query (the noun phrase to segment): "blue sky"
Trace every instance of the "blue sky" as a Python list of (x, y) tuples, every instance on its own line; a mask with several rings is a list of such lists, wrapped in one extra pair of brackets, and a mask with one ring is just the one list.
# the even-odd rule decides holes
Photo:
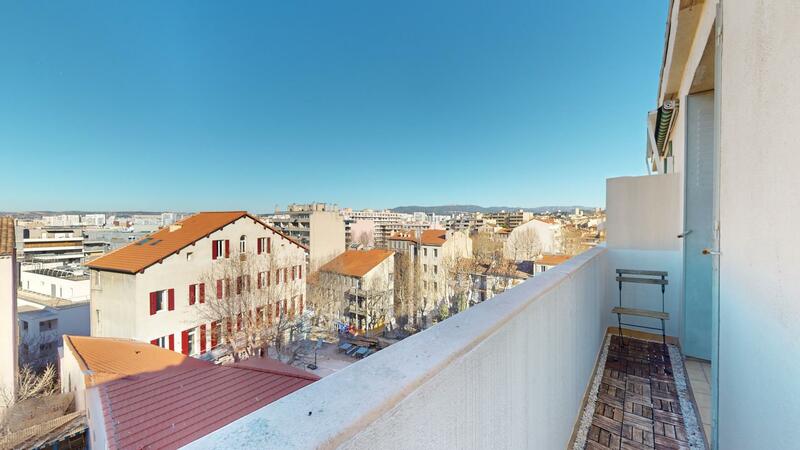
[(459, 203), (528, 206), (560, 204), (605, 205), (605, 177), (644, 174), (645, 112), (654, 108), (666, 17), (666, 1), (401, 1), (352, 0), (348, 1), (214, 2), (4, 2), (0, 8), (0, 152), (5, 166), (0, 182), (0, 210), (74, 209), (111, 210), (186, 210), (245, 209), (260, 212), (291, 202), (327, 201), (356, 208)]

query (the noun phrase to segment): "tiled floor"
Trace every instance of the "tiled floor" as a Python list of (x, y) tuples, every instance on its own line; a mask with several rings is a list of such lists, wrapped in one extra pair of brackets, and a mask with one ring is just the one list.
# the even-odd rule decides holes
[(685, 366), (689, 380), (699, 412), (707, 442), (710, 442), (711, 434), (711, 389), (710, 385), (711, 377), (711, 366), (709, 362), (688, 357), (685, 361)]
[(635, 339), (626, 337), (622, 346), (619, 336), (612, 336), (609, 346), (590, 426), (585, 441), (584, 449), (689, 449), (689, 437), (686, 426), (691, 421), (685, 421), (668, 348), (660, 343)]

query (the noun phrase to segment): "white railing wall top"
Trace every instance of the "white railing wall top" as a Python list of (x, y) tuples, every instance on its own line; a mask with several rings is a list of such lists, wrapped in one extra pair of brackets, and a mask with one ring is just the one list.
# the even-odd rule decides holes
[[(511, 289), (347, 367), (225, 426), (190, 444), (186, 448), (208, 449), (217, 448), (330, 448), (342, 445), (366, 427), (380, 418), (451, 364), (464, 356), (511, 321), (524, 310), (551, 291), (570, 281), (581, 268), (606, 254), (606, 247), (600, 246), (589, 250), (548, 271), (526, 281)], [(587, 367), (593, 366), (593, 361), (587, 361)], [(599, 345), (590, 351), (593, 356)]]

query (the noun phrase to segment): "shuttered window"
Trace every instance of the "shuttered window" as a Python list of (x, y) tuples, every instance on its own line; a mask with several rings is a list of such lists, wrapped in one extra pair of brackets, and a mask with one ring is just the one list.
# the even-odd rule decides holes
[(206, 326), (207, 325), (204, 324), (200, 325), (200, 352), (203, 353), (206, 351)]
[(189, 285), (189, 289), (188, 294), (189, 302), (188, 300), (189, 305), (194, 305), (196, 301), (196, 289), (197, 285), (193, 284)]
[(175, 307), (174, 302), (174, 289), (170, 288), (168, 291), (168, 310), (170, 311), (174, 310)]
[(199, 301), (201, 304), (205, 302), (205, 283), (200, 283), (199, 286)]

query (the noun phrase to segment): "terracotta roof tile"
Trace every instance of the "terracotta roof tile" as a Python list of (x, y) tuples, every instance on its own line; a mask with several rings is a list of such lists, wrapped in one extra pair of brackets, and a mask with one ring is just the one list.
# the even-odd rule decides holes
[(447, 236), (446, 230), (424, 230), (422, 234), (422, 245), (440, 246), (445, 243)]
[(393, 251), (382, 249), (367, 250), (369, 251), (352, 250), (344, 252), (337, 257), (320, 268), (319, 271), (324, 272), (331, 272), (349, 276), (359, 277), (363, 276), (387, 258), (393, 255)]
[(0, 256), (5, 256), (12, 255), (15, 251), (15, 238), (14, 219), (9, 216), (0, 217)]
[[(422, 245), (435, 246), (440, 246), (446, 242), (447, 236), (447, 230), (429, 229), (431, 230), (423, 230), (421, 237), (421, 241)], [(418, 242), (415, 232), (412, 230), (402, 230), (394, 233), (387, 239), (392, 240), (403, 240), (413, 242)]]
[(86, 264), (89, 268), (129, 273), (137, 273), (173, 254), (227, 225), (243, 217), (248, 217), (287, 239), (306, 250), (306, 247), (244, 211), (228, 211), (226, 212), (201, 212), (177, 222), (172, 226), (164, 228), (140, 240), (98, 258)]
[(77, 336), (64, 335), (64, 343), (72, 349), (82, 369), (92, 373), (86, 375), (86, 385), (91, 386), (128, 376), (163, 370), (172, 367), (204, 367), (212, 364), (211, 363), (186, 356), (182, 354), (158, 347), (151, 344), (130, 339)]
[(568, 255), (543, 255), (538, 259), (534, 261), (537, 264), (553, 266), (560, 264), (570, 259), (572, 257)]
[(224, 366), (208, 365), (199, 368), (183, 367), (169, 368), (158, 372), (120, 379), (100, 386), (108, 440), (108, 447), (112, 449), (128, 449), (153, 448), (166, 449), (179, 448), (307, 385), (320, 378), (311, 374), (291, 375), (240, 366)]

